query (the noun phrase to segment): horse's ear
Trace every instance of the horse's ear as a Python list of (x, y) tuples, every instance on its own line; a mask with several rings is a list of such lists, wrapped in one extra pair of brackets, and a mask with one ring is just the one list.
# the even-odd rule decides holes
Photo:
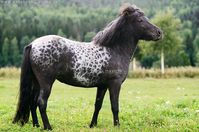
[(135, 5), (132, 5), (128, 3), (126, 3), (120, 7), (120, 10), (119, 15), (121, 16), (122, 15), (127, 16), (125, 15), (129, 15), (135, 11), (136, 7)]

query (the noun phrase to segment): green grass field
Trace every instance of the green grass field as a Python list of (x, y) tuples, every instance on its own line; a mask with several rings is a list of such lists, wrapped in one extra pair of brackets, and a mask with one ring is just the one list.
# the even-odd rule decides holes
[[(49, 99), (47, 112), (48, 112), (49, 119), (54, 131), (61, 132), (59, 131), (64, 131), (68, 132), (73, 131), (89, 132), (94, 131), (98, 132), (133, 131), (199, 131), (199, 79), (187, 79), (127, 79), (122, 86), (122, 89), (120, 95), (120, 128), (113, 127), (112, 118), (112, 114), (110, 106), (109, 95), (107, 92), (98, 120), (98, 127), (91, 129), (88, 127), (93, 113), (96, 89), (89, 89), (77, 88), (56, 82), (53, 87), (51, 95)], [(43, 127), (39, 113), (39, 120), (42, 127), (40, 128), (32, 128), (31, 117), (28, 124), (23, 127), (12, 123), (12, 119), (14, 115), (17, 103), (18, 87), (19, 84), (18, 79), (4, 79), (0, 78), (0, 132), (5, 131), (13, 132), (14, 131), (41, 131)]]

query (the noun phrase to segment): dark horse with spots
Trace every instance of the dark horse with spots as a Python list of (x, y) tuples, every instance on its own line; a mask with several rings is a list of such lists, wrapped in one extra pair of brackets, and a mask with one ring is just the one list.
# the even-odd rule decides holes
[(39, 126), (36, 111), (38, 106), (43, 121), (44, 129), (51, 129), (51, 128), (46, 111), (48, 98), (51, 92), (52, 85), (56, 79), (64, 83), (75, 86), (84, 87), (97, 87), (97, 92), (94, 112), (90, 127), (97, 125), (97, 118), (102, 105), (104, 96), (108, 88), (109, 91), (114, 125), (119, 127), (119, 121), (118, 114), (119, 110), (118, 105), (119, 105), (118, 101), (121, 85), (126, 78), (131, 57), (135, 51), (137, 44), (139, 40), (151, 40), (155, 41), (160, 39), (162, 37), (162, 33), (159, 28), (149, 22), (142, 11), (138, 8), (136, 6), (128, 5), (121, 10), (118, 18), (113, 21), (102, 31), (97, 34), (90, 43), (77, 42), (55, 35), (44, 36), (35, 40), (24, 49), (24, 58), (21, 70), (20, 93), (17, 110), (13, 122), (15, 123), (20, 122), (22, 125), (28, 122), (30, 111), (31, 113), (33, 122), (33, 126)]

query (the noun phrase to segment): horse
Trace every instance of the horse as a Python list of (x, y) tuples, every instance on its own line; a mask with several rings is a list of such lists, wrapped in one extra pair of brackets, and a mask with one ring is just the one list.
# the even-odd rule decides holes
[(47, 102), (51, 92), (52, 86), (55, 80), (57, 80), (63, 83), (84, 88), (90, 88), (97, 87), (97, 90), (94, 111), (90, 125), (90, 128), (97, 126), (97, 120), (103, 101), (106, 92), (108, 89), (110, 96), (111, 108), (113, 116), (113, 123), (115, 127), (120, 125), (118, 114), (119, 112), (119, 95), (122, 84), (126, 79), (131, 58), (135, 51), (139, 40), (154, 41), (161, 40), (163, 32), (156, 26), (150, 22), (141, 9), (134, 5), (127, 5), (122, 7), (117, 18), (108, 24), (103, 30), (98, 32), (93, 38), (91, 42), (79, 42), (71, 40), (55, 35), (48, 35), (36, 39), (24, 48), (24, 55), (21, 70), (19, 96), (17, 108), (13, 123), (18, 123), (22, 125), (28, 122), (30, 114), (31, 112), (32, 118), (33, 126), (39, 127), (39, 125), (36, 110), (38, 106), (40, 112), (44, 128), (47, 130), (51, 130), (52, 128), (49, 122), (46, 111), (47, 107)]

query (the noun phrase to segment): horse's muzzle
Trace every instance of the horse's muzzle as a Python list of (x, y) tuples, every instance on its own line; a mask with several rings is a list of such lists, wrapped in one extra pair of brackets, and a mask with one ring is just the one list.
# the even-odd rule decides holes
[(156, 34), (156, 38), (153, 40), (157, 41), (163, 38), (163, 32), (159, 29), (157, 29)]

